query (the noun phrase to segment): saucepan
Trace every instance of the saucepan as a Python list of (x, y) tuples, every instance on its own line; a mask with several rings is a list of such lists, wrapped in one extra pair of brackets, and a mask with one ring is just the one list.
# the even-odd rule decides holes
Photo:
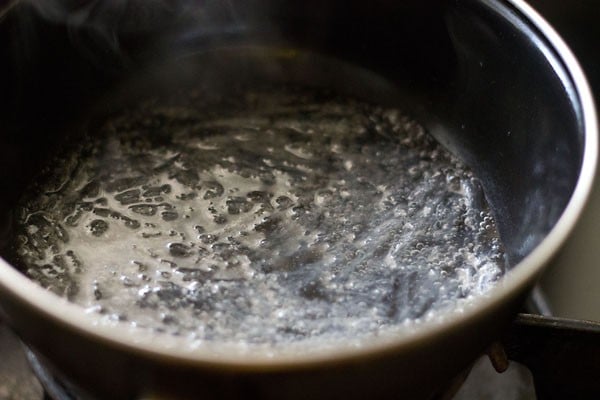
[[(275, 79), (314, 80), (398, 105), (423, 124), (430, 134), (477, 172), (495, 217), (510, 269), (495, 287), (468, 307), (445, 318), (425, 322), (402, 335), (371, 338), (359, 347), (342, 342), (318, 352), (248, 352), (188, 350), (174, 338), (165, 339), (161, 334), (134, 335), (125, 326), (94, 324), (84, 310), (39, 287), (5, 259), (0, 261), (0, 305), (2, 317), (41, 361), (59, 375), (67, 377), (92, 398), (178, 397), (227, 398), (386, 398), (431, 398), (490, 345), (513, 318), (545, 266), (567, 238), (585, 204), (594, 176), (597, 148), (597, 119), (586, 79), (572, 54), (553, 29), (522, 0), (340, 1), (175, 1), (89, 1), (13, 2), (0, 16), (1, 91), (0, 124), (0, 165), (2, 246), (10, 243), (15, 204), (48, 163), (62, 138), (96, 103), (118, 105), (123, 98), (190, 78), (184, 71), (221, 68), (227, 72), (253, 45), (280, 50), (255, 53), (254, 60), (274, 59), (277, 67), (265, 73)], [(200, 54), (214, 54), (225, 48), (228, 56), (219, 63), (186, 62)], [(178, 73), (142, 74), (167, 60)], [(340, 63), (318, 63), (294, 54), (318, 54)], [(131, 86), (125, 85), (142, 75), (154, 77)]]

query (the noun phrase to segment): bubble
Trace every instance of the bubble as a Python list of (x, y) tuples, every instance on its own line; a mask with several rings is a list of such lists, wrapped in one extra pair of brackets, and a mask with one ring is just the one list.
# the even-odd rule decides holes
[(140, 190), (138, 189), (132, 189), (127, 191), (120, 193), (115, 196), (115, 199), (121, 203), (122, 205), (126, 205), (138, 202), (140, 201)]
[(272, 195), (269, 192), (265, 191), (252, 191), (247, 193), (247, 196), (250, 201), (260, 203), (267, 203), (269, 202)]
[(171, 192), (171, 185), (167, 184), (163, 184), (165, 185), (151, 187), (146, 189), (143, 193), (142, 196), (147, 197), (154, 197), (159, 196), (163, 194), (167, 194)]
[(203, 244), (210, 244), (215, 243), (218, 239), (219, 241), (219, 236), (212, 234), (202, 234), (204, 235), (200, 235), (199, 238)]
[(161, 211), (161, 216), (164, 221), (172, 221), (176, 220), (179, 216), (179, 214), (175, 211), (163, 211), (162, 213)]
[(229, 197), (226, 202), (227, 208), (227, 212), (232, 215), (249, 212), (253, 207), (252, 203), (246, 200), (246, 198), (237, 196), (238, 197)]
[(226, 224), (228, 221), (227, 217), (223, 215), (219, 214), (213, 217), (213, 220), (215, 224), (222, 225)]
[(103, 220), (97, 219), (91, 222), (89, 226), (90, 231), (93, 235), (97, 237), (101, 236), (108, 230), (109, 226), (107, 222)]
[(214, 181), (212, 181), (204, 183), (205, 190), (204, 198), (205, 200), (214, 198), (219, 197), (224, 194), (224, 189), (222, 185), (218, 182)]
[(294, 204), (293, 200), (286, 196), (278, 196), (276, 200), (277, 205), (279, 210), (284, 210), (289, 208)]
[(191, 251), (190, 247), (182, 243), (169, 243), (168, 246), (169, 252), (172, 256), (177, 257), (188, 257), (191, 255)]
[(92, 286), (93, 288), (93, 295), (95, 300), (100, 300), (104, 297), (102, 292), (99, 286), (98, 282), (94, 281)]
[(184, 193), (180, 195), (179, 195), (175, 197), (181, 200), (192, 200), (196, 198), (197, 194), (197, 192), (190, 192), (188, 193)]
[(152, 216), (156, 214), (157, 210), (157, 206), (148, 204), (137, 204), (139, 205), (135, 205), (128, 207), (135, 213), (140, 214), (144, 216)]

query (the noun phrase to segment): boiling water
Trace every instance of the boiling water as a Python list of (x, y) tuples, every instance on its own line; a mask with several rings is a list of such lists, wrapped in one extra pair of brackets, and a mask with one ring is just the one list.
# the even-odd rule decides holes
[(103, 318), (204, 341), (274, 344), (319, 339), (342, 339), (374, 335), (391, 326), (410, 325), (456, 307), (460, 302), (486, 292), (503, 273), (505, 256), (479, 183), (472, 172), (430, 138), (419, 124), (394, 109), (384, 109), (347, 98), (290, 88), (247, 91), (227, 100), (206, 106), (195, 91), (149, 101), (114, 115), (78, 149), (57, 160), (51, 177), (23, 199), (18, 214), (19, 230), (14, 249), (27, 275), (44, 287), (79, 304)]

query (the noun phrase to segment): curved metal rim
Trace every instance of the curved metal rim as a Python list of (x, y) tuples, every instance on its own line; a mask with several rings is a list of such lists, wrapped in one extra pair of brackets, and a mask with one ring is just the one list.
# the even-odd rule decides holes
[(133, 335), (127, 326), (110, 326), (94, 323), (92, 317), (85, 314), (82, 308), (44, 290), (17, 271), (0, 258), (0, 287), (72, 330), (113, 347), (149, 358), (172, 362), (217, 368), (255, 370), (289, 369), (307, 367), (314, 364), (336, 363), (390, 351), (398, 351), (447, 332), (492, 309), (516, 291), (527, 287), (565, 241), (573, 228), (584, 207), (591, 190), (595, 173), (598, 153), (597, 119), (592, 94), (582, 70), (572, 53), (560, 37), (541, 16), (522, 0), (504, 0), (502, 6), (510, 6), (517, 10), (520, 18), (524, 19), (547, 39), (568, 71), (582, 108), (582, 117), (585, 136), (583, 161), (577, 184), (568, 205), (555, 226), (541, 243), (508, 274), (488, 295), (477, 299), (477, 305), (468, 306), (463, 312), (449, 313), (448, 318), (438, 321), (423, 322), (414, 330), (374, 338), (359, 348), (342, 344), (316, 352), (304, 353), (300, 351), (280, 352), (250, 351), (241, 355), (236, 351), (213, 351), (203, 347), (191, 351), (182, 346), (180, 340), (168, 335), (141, 335), (138, 329)]

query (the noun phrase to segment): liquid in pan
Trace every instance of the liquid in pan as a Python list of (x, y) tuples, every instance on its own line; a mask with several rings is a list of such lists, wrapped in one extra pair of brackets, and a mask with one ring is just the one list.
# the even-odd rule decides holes
[(109, 116), (74, 150), (65, 151), (54, 163), (47, 179), (29, 190), (17, 209), (18, 232), (14, 242), (15, 258), (25, 273), (42, 286), (86, 308), (101, 319), (203, 341), (275, 345), (293, 343), (366, 338), (394, 327), (417, 325), (488, 291), (505, 271), (506, 263), (498, 232), (479, 181), (470, 169), (427, 134), (421, 125), (399, 111), (324, 91), (292, 86), (243, 89), (235, 95), (207, 104), (199, 90), (190, 89), (148, 99)]

